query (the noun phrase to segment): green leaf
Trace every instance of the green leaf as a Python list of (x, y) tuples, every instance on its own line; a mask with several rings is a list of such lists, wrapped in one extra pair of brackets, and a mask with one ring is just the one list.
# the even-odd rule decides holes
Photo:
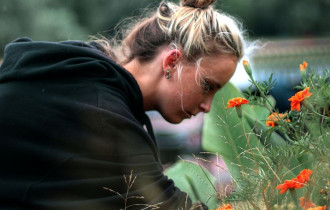
[[(249, 105), (252, 111), (252, 113), (248, 113), (248, 114), (253, 116), (256, 119), (262, 122), (265, 122), (268, 116), (270, 115), (270, 111), (266, 108), (264, 106), (250, 105)], [(276, 103), (275, 98), (271, 96), (267, 96), (267, 100), (272, 104), (272, 107), (274, 107)]]
[[(256, 149), (263, 150), (264, 148), (256, 136), (252, 132), (252, 128), (246, 121), (246, 119), (240, 119), (237, 114), (235, 108), (226, 109), (226, 102), (230, 99), (236, 97), (243, 97), (242, 92), (229, 82), (222, 90), (217, 93), (213, 101), (211, 112), (206, 115), (203, 130), (203, 140), (202, 145), (205, 150), (218, 153), (225, 162), (234, 179), (241, 179), (241, 172), (247, 168), (254, 170), (256, 166), (252, 161)], [(241, 108), (244, 113), (250, 113), (257, 117), (257, 115), (250, 106), (243, 105)]]
[(200, 201), (207, 205), (210, 208), (216, 208), (217, 200), (214, 196), (216, 192), (214, 188), (216, 179), (213, 176), (208, 170), (204, 168), (200, 165), (189, 161), (179, 161), (170, 167), (166, 169), (165, 174), (174, 181), (175, 185), (181, 190), (187, 193), (193, 202)]

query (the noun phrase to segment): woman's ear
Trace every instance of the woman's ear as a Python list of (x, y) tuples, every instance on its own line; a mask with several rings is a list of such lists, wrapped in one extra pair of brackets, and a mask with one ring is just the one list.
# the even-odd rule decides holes
[(165, 76), (170, 70), (170, 73), (172, 73), (174, 72), (176, 68), (175, 67), (181, 58), (182, 55), (180, 50), (176, 49), (172, 49), (168, 51), (167, 51), (163, 60), (163, 69)]

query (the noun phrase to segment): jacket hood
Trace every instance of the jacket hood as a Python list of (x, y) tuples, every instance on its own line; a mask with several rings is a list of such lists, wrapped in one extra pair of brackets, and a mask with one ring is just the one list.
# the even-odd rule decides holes
[(4, 60), (0, 67), (0, 83), (4, 83), (12, 81), (29, 81), (38, 80), (51, 81), (58, 78), (67, 79), (74, 81), (76, 77), (90, 79), (94, 78), (99, 82), (108, 83), (110, 88), (117, 88), (117, 91), (121, 92), (126, 96), (131, 109), (136, 116), (140, 120), (145, 118), (140, 113), (144, 114), (143, 105), (142, 94), (137, 82), (129, 72), (112, 60), (96, 47), (90, 44), (79, 41), (50, 42), (46, 41), (33, 41), (29, 38), (20, 38), (6, 45), (4, 53)]

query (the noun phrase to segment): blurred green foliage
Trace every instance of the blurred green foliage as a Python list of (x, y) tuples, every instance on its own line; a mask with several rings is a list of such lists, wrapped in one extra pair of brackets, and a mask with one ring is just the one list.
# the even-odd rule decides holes
[[(1, 29), (0, 36), (0, 57), (3, 57), (3, 49), (6, 44), (18, 37), (27, 36), (35, 40), (51, 40), (55, 41), (73, 39), (85, 40), (90, 35), (94, 35), (98, 33), (107, 34), (111, 34), (117, 23), (127, 17), (138, 16), (157, 7), (161, 0), (62, 0), (2, 0), (0, 6), (0, 25)], [(328, 22), (330, 18), (330, 0), (269, 0), (265, 1), (259, 0), (217, 0), (215, 7), (238, 18), (243, 24), (251, 38), (258, 37), (280, 37), (287, 38), (307, 36), (330, 36), (330, 28)], [(179, 0), (173, 1), (177, 3)]]

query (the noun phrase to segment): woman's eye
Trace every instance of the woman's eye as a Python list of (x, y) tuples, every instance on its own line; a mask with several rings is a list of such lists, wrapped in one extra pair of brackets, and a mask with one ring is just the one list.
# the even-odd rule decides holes
[(207, 93), (214, 90), (213, 86), (208, 82), (204, 80), (203, 83), (202, 88), (203, 86), (203, 90), (206, 94)]

